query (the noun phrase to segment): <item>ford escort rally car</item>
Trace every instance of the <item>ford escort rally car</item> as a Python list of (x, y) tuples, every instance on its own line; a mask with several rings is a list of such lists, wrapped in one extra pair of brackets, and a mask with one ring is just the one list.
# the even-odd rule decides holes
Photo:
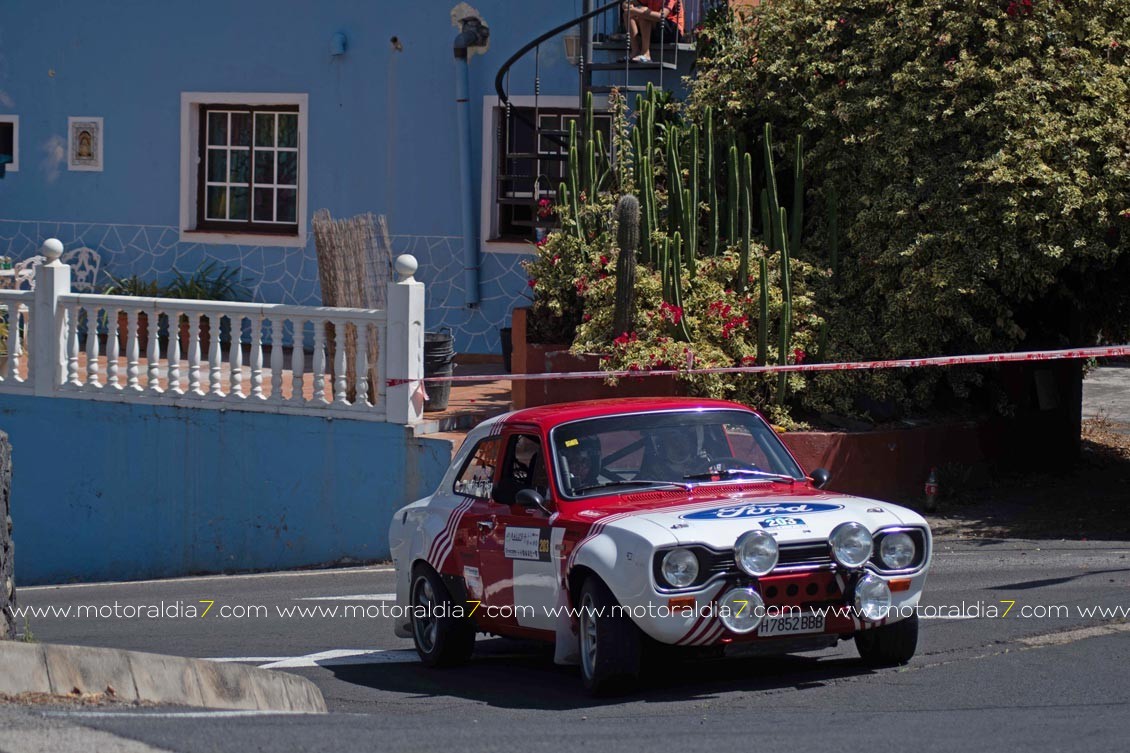
[(397, 636), (411, 637), (425, 665), (458, 665), (471, 657), (477, 632), (553, 642), (558, 663), (579, 664), (586, 688), (596, 694), (628, 686), (638, 673), (645, 644), (784, 652), (818, 649), (852, 638), (863, 661), (870, 665), (903, 664), (914, 656), (918, 630), (916, 610), (931, 558), (931, 533), (923, 517), (901, 506), (824, 491), (829, 474), (819, 468), (808, 475), (758, 412), (731, 402), (680, 398), (641, 398), (554, 405), (515, 411), (480, 424), (467, 437), (435, 493), (396, 512), (389, 538), (397, 575)]

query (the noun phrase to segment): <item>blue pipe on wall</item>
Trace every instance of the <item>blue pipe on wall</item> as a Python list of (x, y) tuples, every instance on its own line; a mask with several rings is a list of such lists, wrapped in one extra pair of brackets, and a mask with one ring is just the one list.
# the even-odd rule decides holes
[(454, 44), (456, 71), (456, 105), (459, 146), (459, 160), (461, 184), (461, 207), (463, 242), (465, 304), (469, 307), (477, 306), (480, 301), (479, 276), (480, 265), (479, 230), (476, 219), (474, 197), (478, 194), (474, 189), (474, 179), (471, 162), (472, 135), (469, 108), (469, 81), (468, 48), (481, 43), (482, 27), (475, 19), (464, 20), (463, 30), (457, 37)]

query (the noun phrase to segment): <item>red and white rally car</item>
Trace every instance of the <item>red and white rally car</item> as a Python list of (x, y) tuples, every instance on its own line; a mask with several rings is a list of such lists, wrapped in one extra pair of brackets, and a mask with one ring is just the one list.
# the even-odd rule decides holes
[(558, 663), (580, 663), (586, 687), (596, 693), (624, 686), (638, 674), (646, 640), (677, 646), (740, 648), (787, 652), (827, 647), (853, 637), (862, 659), (870, 665), (905, 664), (915, 653), (918, 628), (915, 613), (931, 559), (931, 534), (923, 517), (892, 504), (823, 491), (829, 475), (820, 469), (808, 477), (762, 416), (736, 403), (700, 399), (658, 398), (561, 404), (518, 411), (486, 421), (470, 433), (435, 493), (396, 512), (389, 534), (397, 575), (397, 635), (413, 638), (422, 660), (429, 665), (457, 664), (470, 658), (477, 632), (554, 642)]

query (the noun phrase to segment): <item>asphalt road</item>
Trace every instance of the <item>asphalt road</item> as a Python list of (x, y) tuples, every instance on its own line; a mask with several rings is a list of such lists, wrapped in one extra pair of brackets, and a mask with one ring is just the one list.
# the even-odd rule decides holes
[(1083, 413), (1085, 417), (1105, 417), (1113, 423), (1115, 429), (1130, 434), (1130, 364), (1121, 364), (1093, 369), (1086, 377), (1083, 384)]
[[(910, 746), (920, 751), (1124, 749), (1130, 711), (1130, 628), (1124, 616), (1084, 616), (1079, 607), (1130, 608), (1130, 542), (939, 542), (924, 602), (947, 614), (961, 610), (964, 618), (923, 620), (919, 654), (907, 668), (869, 672), (858, 665), (851, 642), (826, 652), (776, 659), (692, 661), (669, 657), (653, 668), (637, 695), (605, 701), (587, 699), (575, 669), (554, 666), (546, 649), (492, 638), (480, 640), (480, 658), (460, 670), (428, 670), (414, 661), (409, 642), (393, 637), (388, 619), (340, 617), (345, 605), (377, 606), (393, 589), (393, 575), (387, 567), (21, 590), (21, 604), (28, 607), (127, 606), (181, 604), (182, 616), (153, 619), (34, 617), (29, 623), (37, 639), (232, 660), (293, 671), (316, 681), (326, 697), (330, 714), (293, 716), (120, 709), (21, 711), (0, 707), (0, 752), (23, 751), (14, 745), (45, 733), (90, 742), (89, 750), (255, 751), (328, 750), (553, 750), (582, 745), (645, 751), (736, 747), (786, 749)], [(339, 607), (339, 616), (281, 617), (277, 609)], [(221, 610), (266, 606), (267, 617), (225, 618)], [(1066, 616), (1025, 616), (1024, 611), (1063, 606)], [(214, 601), (207, 617), (184, 617), (185, 607), (205, 608), (201, 600)], [(984, 617), (990, 606), (1001, 612), (1015, 601), (1007, 617)]]

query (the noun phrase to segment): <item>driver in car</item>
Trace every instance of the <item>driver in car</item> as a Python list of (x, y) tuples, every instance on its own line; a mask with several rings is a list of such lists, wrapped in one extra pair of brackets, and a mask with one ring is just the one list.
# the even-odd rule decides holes
[(593, 437), (567, 440), (561, 454), (565, 467), (565, 474), (571, 492), (598, 485), (601, 465), (601, 452), (599, 440)]

